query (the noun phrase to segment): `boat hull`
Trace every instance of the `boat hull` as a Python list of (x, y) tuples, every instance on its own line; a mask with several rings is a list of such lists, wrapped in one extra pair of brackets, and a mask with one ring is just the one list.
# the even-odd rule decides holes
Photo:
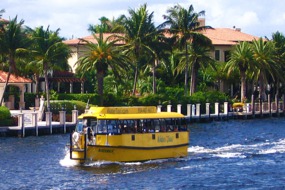
[[(173, 147), (165, 147), (149, 148), (127, 147), (120, 147), (104, 146), (100, 146), (92, 145), (94, 146), (89, 146), (87, 147), (86, 158), (87, 159), (83, 161), (112, 161), (125, 162), (142, 161), (158, 159), (173, 158), (186, 157), (187, 155), (187, 151), (188, 145), (184, 145)], [(83, 151), (79, 152), (73, 151), (71, 156), (75, 159), (83, 158), (84, 157), (84, 153)]]
[(177, 133), (173, 132), (171, 133), (149, 134), (138, 134), (134, 136), (133, 134), (119, 135), (115, 135), (97, 136), (97, 143), (93, 145), (86, 145), (86, 149), (75, 150), (71, 151), (71, 158), (75, 160), (80, 160), (80, 162), (93, 161), (110, 161), (127, 162), (142, 161), (160, 159), (173, 158), (186, 157), (188, 153), (189, 136), (189, 132), (179, 132)]

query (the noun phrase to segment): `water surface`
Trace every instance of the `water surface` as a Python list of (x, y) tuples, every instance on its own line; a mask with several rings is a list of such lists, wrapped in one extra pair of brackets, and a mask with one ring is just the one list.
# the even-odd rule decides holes
[(237, 120), (207, 123), (192, 124), (190, 137), (189, 153), (188, 157), (180, 159), (173, 159), (128, 163), (94, 162), (83, 166), (79, 166), (69, 159), (68, 152), (65, 147), (69, 140), (69, 134), (47, 136), (19, 138), (0, 138), (0, 189), (160, 189), (164, 188), (171, 189), (285, 189), (285, 118), (272, 118), (274, 119)]

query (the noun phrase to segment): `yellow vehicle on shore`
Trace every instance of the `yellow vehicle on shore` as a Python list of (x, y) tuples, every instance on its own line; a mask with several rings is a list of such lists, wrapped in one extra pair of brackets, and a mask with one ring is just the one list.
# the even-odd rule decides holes
[(158, 159), (185, 157), (188, 155), (189, 135), (186, 119), (182, 114), (174, 112), (157, 112), (156, 107), (152, 106), (139, 106), (137, 107), (91, 107), (88, 112), (83, 114), (78, 117), (78, 122), (75, 130), (70, 137), (70, 159), (77, 160), (81, 163), (92, 161), (116, 161), (123, 162), (142, 161)]
[(244, 109), (245, 104), (242, 102), (237, 102), (233, 104), (233, 111), (240, 112), (242, 112)]

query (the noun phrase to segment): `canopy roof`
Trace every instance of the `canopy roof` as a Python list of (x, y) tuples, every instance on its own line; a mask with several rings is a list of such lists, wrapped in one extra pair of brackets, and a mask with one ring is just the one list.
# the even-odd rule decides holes
[(156, 107), (154, 106), (139, 106), (135, 107), (91, 107), (89, 111), (86, 113), (79, 116), (79, 118), (93, 117), (99, 119), (148, 119), (177, 118), (184, 118), (184, 115), (174, 112), (156, 112)]

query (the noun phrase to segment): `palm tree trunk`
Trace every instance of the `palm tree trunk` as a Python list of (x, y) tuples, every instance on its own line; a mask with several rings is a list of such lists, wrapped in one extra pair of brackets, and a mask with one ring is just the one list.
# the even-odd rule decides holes
[(264, 75), (262, 72), (259, 77), (260, 92), (259, 95), (262, 101), (265, 100), (266, 100), (267, 96), (266, 98), (265, 89), (265, 83), (264, 85), (265, 82)]
[(184, 89), (184, 94), (186, 97), (187, 93), (188, 81), (188, 72), (189, 58), (187, 46), (187, 42), (185, 46), (186, 51), (185, 56), (186, 54), (186, 59), (185, 74)]
[(8, 85), (8, 81), (9, 81), (12, 70), (12, 68), (13, 67), (9, 66), (9, 69), (6, 82), (5, 83), (2, 95), (1, 96), (1, 100), (0, 105), (1, 107), (4, 99), (4, 95)]
[(157, 89), (156, 88), (156, 67), (158, 63), (158, 59), (155, 59), (153, 66), (153, 94), (156, 94)]
[(104, 103), (103, 97), (103, 93), (104, 77), (104, 73), (101, 71), (97, 71), (96, 78), (97, 76), (98, 89), (99, 99), (100, 97), (99, 102), (100, 106), (103, 106), (103, 101)]
[[(278, 79), (275, 85), (276, 90), (275, 95), (275, 96), (276, 109), (278, 109), (279, 105), (278, 104), (279, 100), (278, 102), (279, 96), (279, 89), (280, 83)], [(277, 110), (277, 114), (279, 111), (280, 110)]]
[(138, 66), (136, 66), (135, 69), (134, 82), (133, 86), (133, 90), (132, 95), (134, 96), (136, 92), (136, 88), (138, 77)]
[(192, 65), (191, 72), (191, 77), (190, 96), (194, 94), (196, 91), (196, 82), (197, 74), (198, 70), (196, 62), (198, 61), (196, 60), (195, 60)]
[(244, 99), (245, 101), (246, 95), (246, 79), (245, 72), (243, 71), (240, 72), (241, 78), (241, 101), (242, 103)]
[(37, 95), (39, 92), (39, 75), (38, 74), (34, 74), (34, 79), (36, 84), (35, 85), (36, 90), (35, 88), (35, 91)]
[(50, 112), (50, 103), (49, 88), (49, 84), (47, 72), (48, 68), (47, 70), (47, 63), (44, 63), (44, 73), (45, 83), (46, 97), (47, 107), (47, 111)]

